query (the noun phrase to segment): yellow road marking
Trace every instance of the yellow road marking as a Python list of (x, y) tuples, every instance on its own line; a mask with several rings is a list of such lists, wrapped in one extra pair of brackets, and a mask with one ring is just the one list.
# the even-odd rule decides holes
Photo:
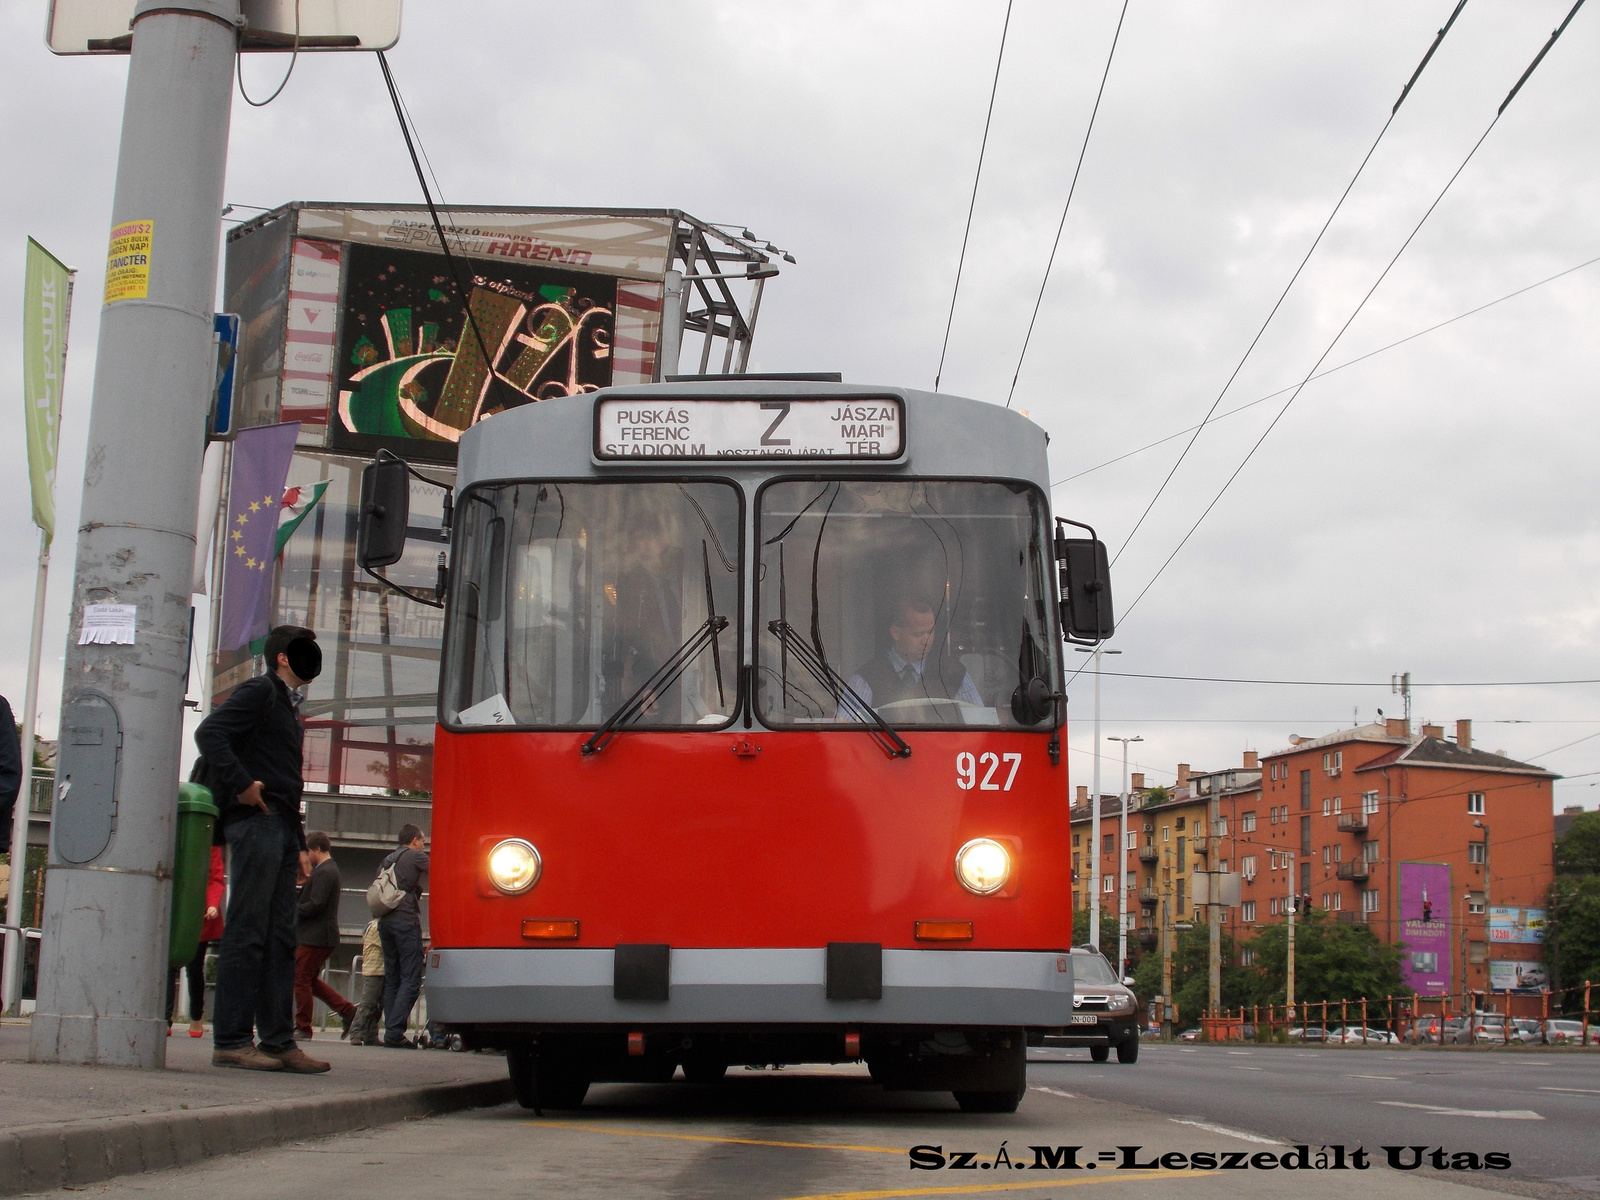
[(1136, 1172), (1125, 1173), (1119, 1171), (1095, 1177), (1083, 1177), (1069, 1180), (1055, 1179), (1049, 1181), (984, 1184), (915, 1188), (869, 1190), (791, 1197), (786, 1200), (886, 1200), (897, 1197), (976, 1194), (1030, 1189), (1061, 1188), (1099, 1183), (1132, 1182), (1161, 1179), (1198, 1178), (1215, 1172), (1170, 1171)]
[(619, 1136), (633, 1136), (686, 1141), (778, 1147), (885, 1153), (903, 1155), (908, 1152), (906, 1147), (889, 1147), (824, 1143), (813, 1143), (662, 1132), (589, 1125), (570, 1122), (546, 1120), (523, 1122), (532, 1127), (552, 1127)]

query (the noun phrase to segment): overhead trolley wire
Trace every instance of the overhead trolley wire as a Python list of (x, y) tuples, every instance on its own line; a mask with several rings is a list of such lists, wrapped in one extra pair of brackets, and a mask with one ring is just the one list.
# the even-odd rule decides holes
[[(1309, 382), (1316, 381), (1412, 341), (1559, 279), (1600, 262), (1597, 256), (1452, 317), (1313, 375)], [(1156, 447), (1199, 428), (1191, 426), (1051, 483), (1052, 488), (1061, 486)], [(1296, 385), (1288, 385), (1264, 396), (1219, 414), (1210, 423), (1214, 423), (1292, 391)]]
[(1273, 419), (1155, 574), (1122, 614), (1124, 620), (1159, 578), (1233, 483), (1337, 344), (1472, 159), (1497, 124), (1510, 102), (1570, 23), (1586, 0), (1577, 0), (1568, 15), (1550, 36), (1543, 48), (1501, 104), (1494, 117), (1360, 301)]
[(1013, 0), (1007, 0), (1007, 4), (986, 118), (963, 237), (949, 311), (933, 390), (938, 393), (942, 375), (964, 263), (987, 144), (1005, 49)]
[(1313, 241), (1207, 412), (1113, 558), (1113, 565), (1122, 556), (1183, 462), (1203, 429), (1240, 373), (1315, 251), (1397, 115), (1400, 108), (1466, 4), (1466, 0), (1458, 0), (1447, 21), (1437, 32), (1434, 40), (1402, 90), (1389, 115)]
[(1070, 206), (1103, 95), (1128, 7), (1128, 0), (1124, 0), (1094, 103), (1086, 129), (1058, 226), (1024, 339), (1008, 393), (1005, 408), (1010, 408), (1022, 367), (1053, 266)]

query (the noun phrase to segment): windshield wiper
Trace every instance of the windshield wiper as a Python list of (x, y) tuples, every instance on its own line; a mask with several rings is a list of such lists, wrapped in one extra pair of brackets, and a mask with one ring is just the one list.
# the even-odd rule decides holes
[(671, 688), (708, 645), (716, 645), (718, 636), (728, 625), (728, 618), (713, 614), (693, 631), (686, 641), (649, 677), (637, 688), (591, 737), (584, 742), (580, 749), (582, 755), (589, 756), (602, 750), (625, 724), (635, 721), (658, 697)]
[(781, 647), (828, 687), (838, 708), (843, 710), (849, 719), (862, 723), (864, 732), (868, 732), (890, 757), (910, 757), (912, 749), (887, 722), (807, 643), (786, 620), (769, 621), (768, 629), (780, 640)]
[(721, 671), (720, 635), (728, 626), (728, 619), (716, 613), (707, 546), (702, 541), (703, 566), (708, 616), (655, 672), (643, 682), (580, 748), (581, 755), (589, 756), (602, 750), (624, 725), (638, 719), (656, 698), (670, 689), (709, 644), (712, 649), (720, 708), (726, 707)]

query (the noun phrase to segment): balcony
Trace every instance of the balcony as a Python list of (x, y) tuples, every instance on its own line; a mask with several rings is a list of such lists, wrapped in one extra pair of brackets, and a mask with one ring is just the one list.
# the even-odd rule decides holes
[(1138, 932), (1137, 939), (1140, 946), (1146, 949), (1154, 949), (1159, 943), (1159, 932), (1153, 929), (1143, 929)]
[(1139, 848), (1138, 853), (1139, 861), (1144, 864), (1154, 864), (1159, 861), (1160, 853), (1158, 849), (1152, 845), (1147, 845)]
[(1340, 863), (1337, 867), (1336, 875), (1338, 879), (1346, 881), (1367, 881), (1370, 875), (1370, 864), (1364, 861), (1358, 861), (1347, 863)]
[(1139, 889), (1138, 896), (1139, 903), (1144, 906), (1153, 907), (1158, 904), (1160, 897), (1157, 889), (1153, 887), (1143, 887)]
[(1194, 854), (1198, 856), (1206, 856), (1209, 852), (1209, 844), (1210, 840), (1207, 835), (1194, 835), (1191, 840), (1191, 848)]
[(1363, 924), (1365, 921), (1365, 914), (1360, 912), (1352, 911), (1340, 911), (1335, 914), (1336, 923), (1350, 925)]
[(1363, 813), (1340, 814), (1337, 819), (1337, 827), (1340, 832), (1347, 833), (1365, 833), (1369, 827), (1369, 817)]

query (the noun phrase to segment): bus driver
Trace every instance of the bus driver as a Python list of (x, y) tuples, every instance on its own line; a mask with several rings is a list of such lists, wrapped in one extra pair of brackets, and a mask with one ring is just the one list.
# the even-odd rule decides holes
[[(910, 595), (901, 595), (892, 608), (888, 630), (890, 645), (886, 651), (859, 668), (847, 682), (865, 703), (877, 709), (901, 701), (953, 700), (962, 705), (981, 707), (983, 702), (971, 676), (963, 670), (960, 684), (952, 692), (938, 665), (928, 663), (928, 654), (934, 639), (936, 616), (931, 606), (921, 599)], [(842, 721), (852, 719), (841, 704), (838, 716)]]

